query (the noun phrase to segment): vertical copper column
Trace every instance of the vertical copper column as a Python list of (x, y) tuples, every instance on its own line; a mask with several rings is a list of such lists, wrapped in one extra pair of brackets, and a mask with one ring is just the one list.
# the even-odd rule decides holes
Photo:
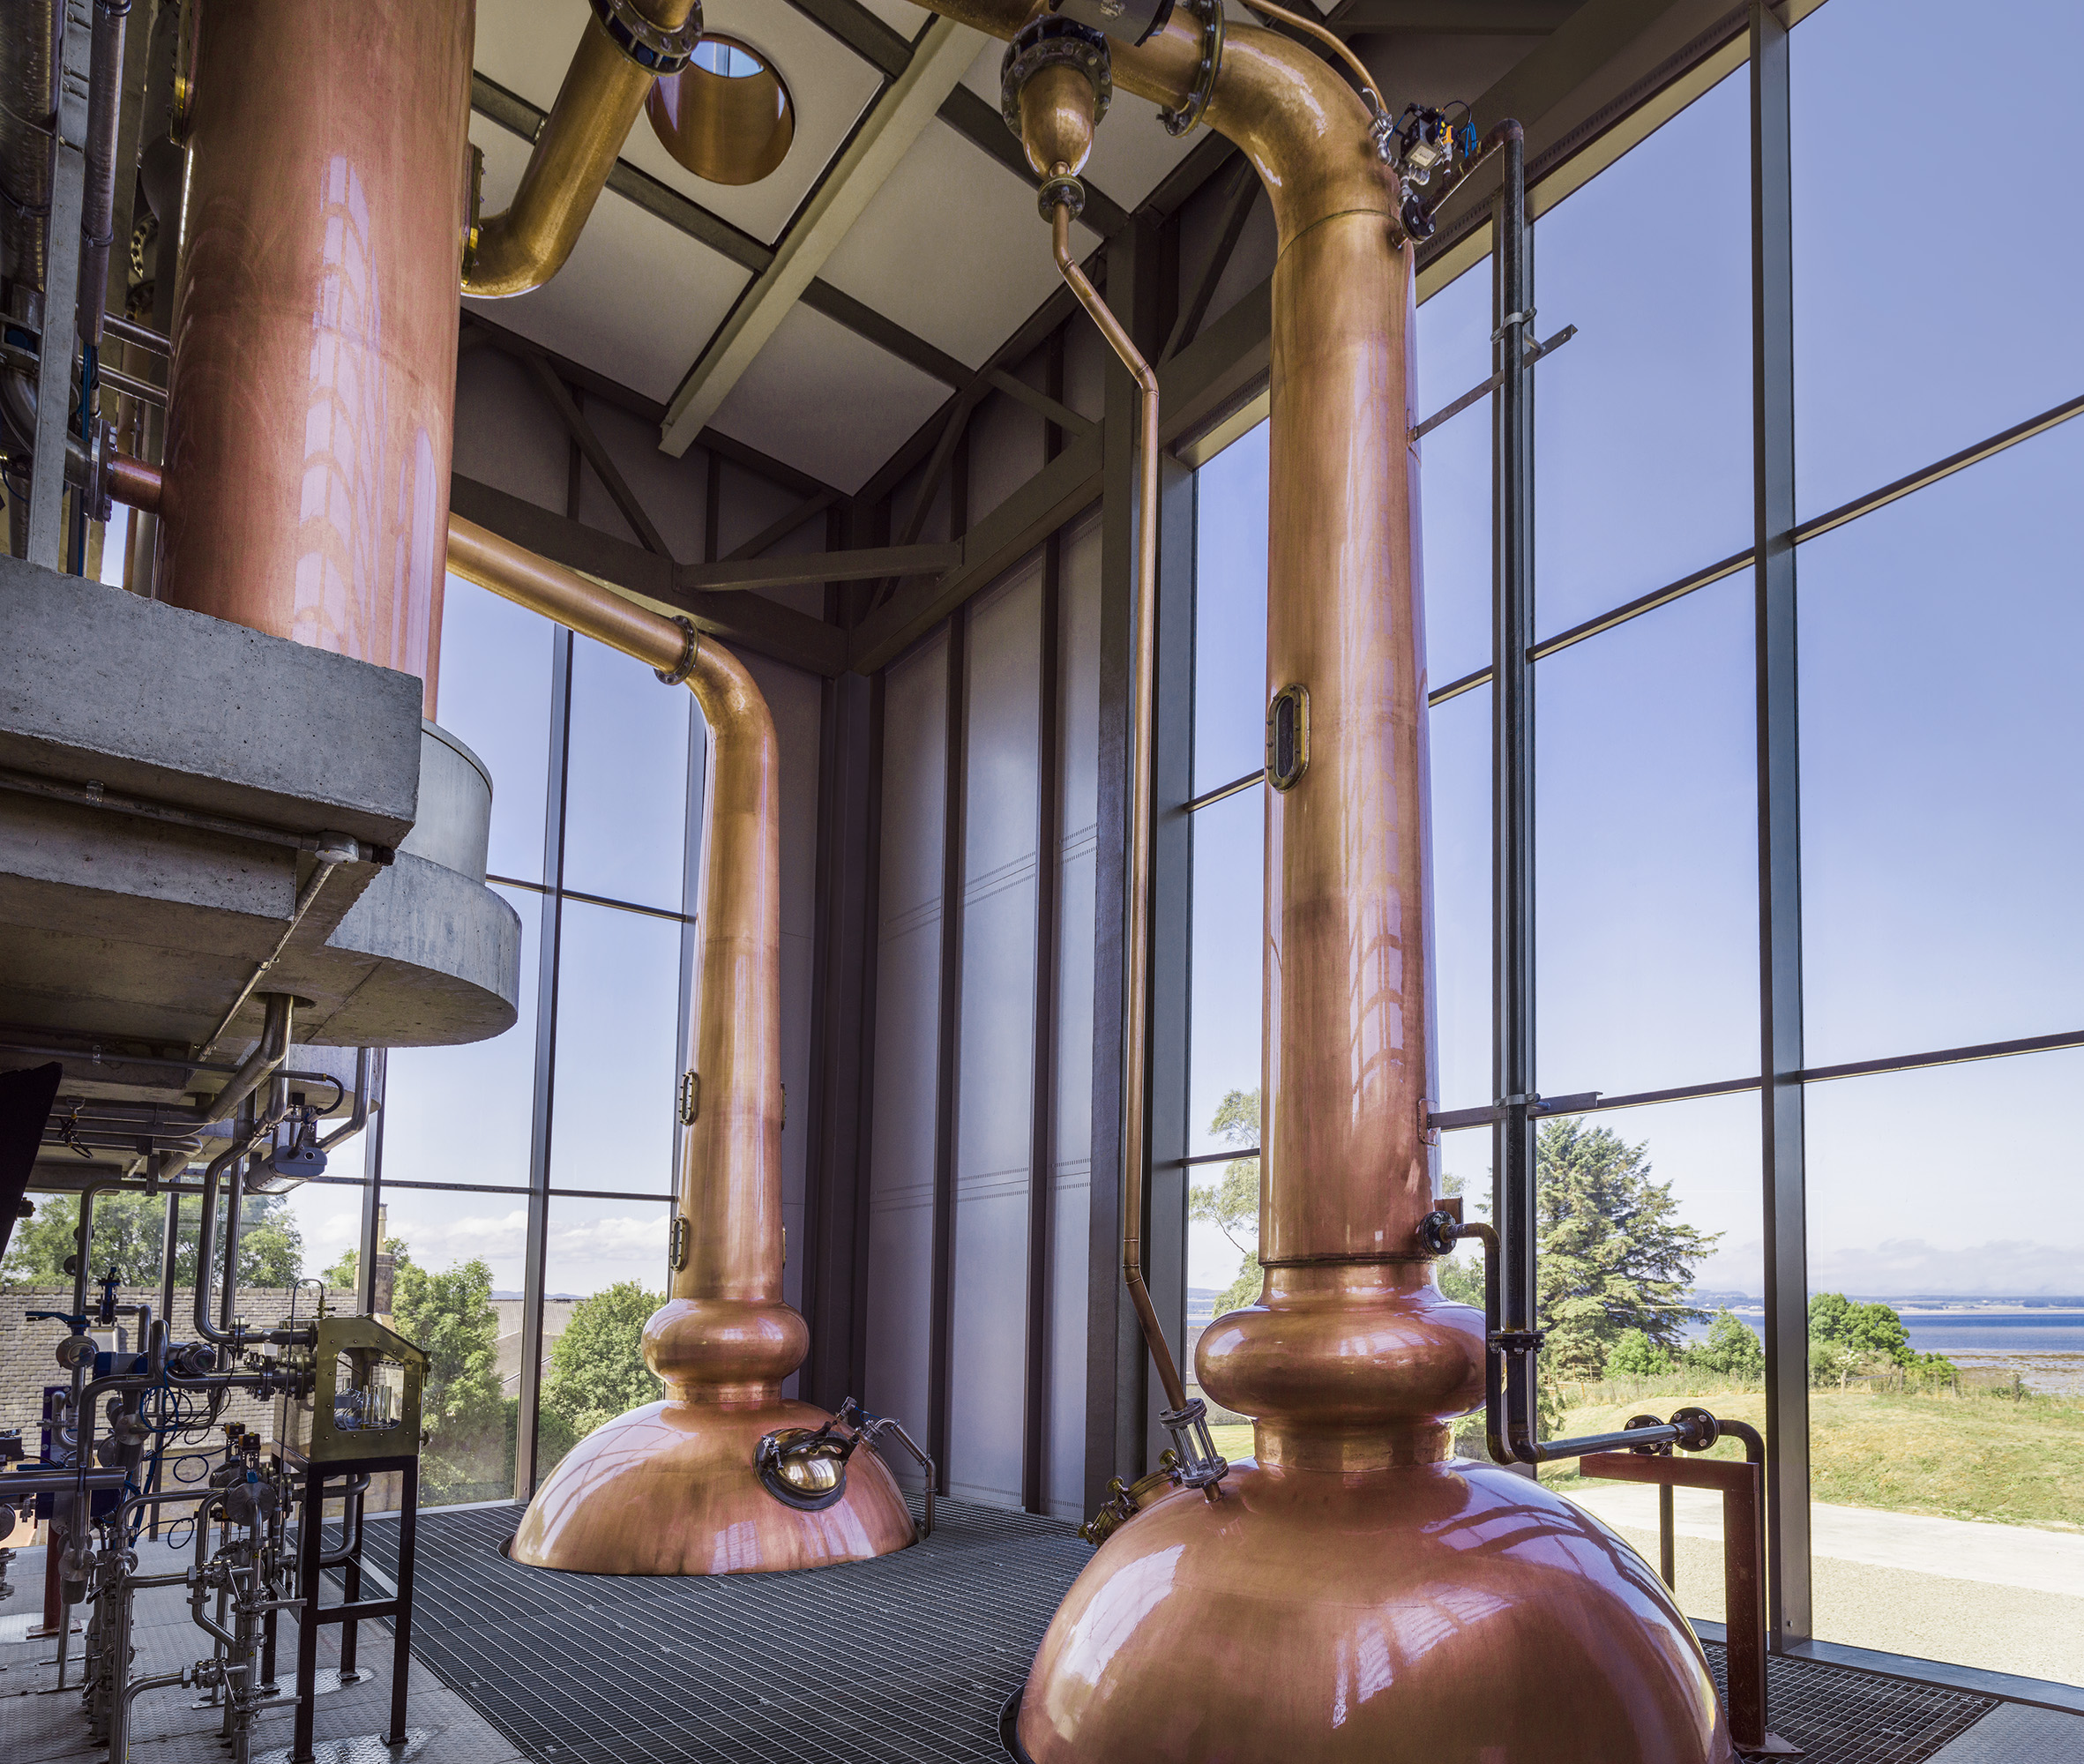
[(677, 1207), (689, 1228), (685, 1265), (674, 1273), (668, 1303), (646, 1325), (646, 1354), (678, 1400), (778, 1400), (780, 1382), (800, 1365), (810, 1344), (805, 1321), (782, 1297), (781, 1135), (778, 748), (769, 708), (743, 664), (718, 644), (699, 642), (688, 680), (710, 729), (706, 789), (707, 845), (697, 910), (699, 938), (693, 986), (698, 1003), (689, 1064), (698, 1078), (694, 1120), (683, 1135)]
[(450, 469), (474, 0), (209, 0), (197, 13), (183, 257), (176, 297), (159, 579), (162, 596), (176, 604), (422, 676), (427, 715), (434, 714)]

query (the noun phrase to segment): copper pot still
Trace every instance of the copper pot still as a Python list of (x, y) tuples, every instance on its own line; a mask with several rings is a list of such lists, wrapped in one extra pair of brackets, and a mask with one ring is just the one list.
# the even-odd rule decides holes
[(435, 715), (458, 336), (455, 290), (467, 193), (466, 148), (474, 13), (473, 0), (215, 0), (190, 9), (192, 91), (183, 255), (176, 293), (158, 572), (161, 596), (176, 604), (422, 677), (425, 715)]
[[(1441, 1297), (1417, 1227), (1434, 1200), (1425, 1113), (1430, 1058), (1429, 828), (1416, 451), (1408, 442), (1415, 271), (1394, 178), (1371, 150), (1368, 112), (1345, 75), (1290, 37), (1230, 26), (1204, 118), (1245, 150), (1267, 188), (1280, 237), (1272, 294), (1267, 701), (1291, 706), (1291, 734), (1266, 793), (1259, 1299), (1204, 1332), (1196, 1356), (1207, 1398), (1254, 1419), (1255, 1452), (1213, 1489), (1164, 1491), (1105, 1539), (1051, 1621), (1012, 1715), (1009, 1738), (1032, 1764), (1728, 1764), (1731, 1740), (1700, 1646), (1652, 1568), (1592, 1517), (1517, 1473), (1453, 1456), (1449, 1423), (1483, 1400), (1483, 1319)], [(1199, 12), (1184, 4), (1144, 42), (1111, 42), (1113, 86), (1178, 111), (1205, 64)], [(1025, 23), (1026, 0), (930, 0), (935, 10), (1008, 39)], [(1027, 130), (1064, 107), (1022, 98)], [(1067, 4), (1066, 10), (1111, 34), (1109, 12)], [(1128, 1043), (1141, 1020), (1132, 973)]]
[(784, 1461), (792, 1476), (765, 1473), (763, 1446), (828, 1438), (829, 1416), (781, 1394), (809, 1348), (808, 1326), (782, 1294), (779, 751), (770, 709), (748, 669), (724, 647), (466, 521), (451, 520), (450, 565), (460, 575), (652, 665), (668, 685), (691, 689), (709, 730), (699, 931), (687, 1073), (680, 1087), (681, 1170), (670, 1243), (670, 1292), (643, 1332), (644, 1357), (665, 1387), (663, 1398), (607, 1422), (573, 1446), (537, 1488), (511, 1547), (512, 1560), (536, 1567), (609, 1574), (706, 1575), (825, 1566), (886, 1554), (915, 1542), (914, 1522), (893, 1478), (872, 1446)]

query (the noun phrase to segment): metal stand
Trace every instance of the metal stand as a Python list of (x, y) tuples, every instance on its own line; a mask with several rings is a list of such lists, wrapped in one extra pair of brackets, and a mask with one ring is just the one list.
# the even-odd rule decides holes
[(1583, 1476), (1656, 1484), (1660, 1491), (1660, 1555), (1664, 1579), (1671, 1584), (1675, 1551), (1672, 1489), (1677, 1486), (1712, 1489), (1722, 1493), (1725, 1555), (1725, 1625), (1729, 1715), (1734, 1748), (1749, 1759), (1800, 1758), (1803, 1750), (1767, 1730), (1766, 1579), (1763, 1464), (1758, 1454), (1746, 1461), (1649, 1454), (1631, 1451), (1589, 1454), (1580, 1461)]
[[(296, 1714), (289, 1764), (315, 1764), (313, 1744), (317, 1641), (321, 1624), (341, 1623), (340, 1671), (343, 1684), (354, 1674), (358, 1623), (363, 1619), (393, 1618), (392, 1679), (390, 1721), (383, 1743), (396, 1745), (406, 1738), (418, 1476), (418, 1456), (403, 1455), (339, 1462), (316, 1463), (292, 1451), (282, 1450), (282, 1461), (303, 1478), (299, 1506), (297, 1592), (300, 1599), (295, 1688)], [(395, 1596), (383, 1600), (361, 1598), (362, 1491), (347, 1491), (354, 1543), (332, 1558), (325, 1555), (321, 1529), (327, 1482), (343, 1483), (393, 1471), (400, 1474), (400, 1524)], [(344, 1569), (346, 1597), (340, 1604), (322, 1607), (318, 1600), (323, 1573), (332, 1566)], [(264, 1656), (264, 1675), (273, 1663), (273, 1633), (271, 1624)]]

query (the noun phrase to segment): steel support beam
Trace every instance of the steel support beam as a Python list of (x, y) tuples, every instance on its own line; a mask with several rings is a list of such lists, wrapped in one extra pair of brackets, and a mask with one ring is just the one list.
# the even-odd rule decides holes
[(922, 35), (904, 71), (885, 89), (790, 227), (766, 269), (757, 277), (674, 394), (661, 428), (661, 445), (669, 453), (683, 454), (698, 436), (920, 134), (930, 124), (942, 101), (956, 87), (984, 41), (980, 33), (937, 17)]
[[(699, 628), (727, 641), (821, 675), (834, 675), (846, 667), (847, 635), (840, 629), (754, 593), (710, 591), (682, 585), (680, 572), (698, 572), (707, 566), (677, 565), (626, 541), (604, 534), (479, 482), (457, 475), (452, 476), (451, 510), (529, 549), (619, 590), (659, 611), (689, 615)], [(739, 588), (804, 579), (804, 563), (821, 567), (823, 553), (807, 559), (774, 560), (764, 582), (738, 581)], [(732, 571), (747, 571), (752, 564), (728, 565)]]
[(1788, 30), (1764, 0), (1751, 0), (1754, 479), (1761, 1045), (1767, 1382), (1768, 1588), (1770, 1634), (1776, 1651), (1808, 1639), (1812, 1630), (1811, 1564), (1800, 861), (1790, 128)]

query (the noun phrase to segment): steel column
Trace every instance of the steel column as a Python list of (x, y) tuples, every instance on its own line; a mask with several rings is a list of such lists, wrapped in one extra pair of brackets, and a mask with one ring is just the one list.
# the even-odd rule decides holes
[(1038, 670), (1035, 958), (1031, 1100), (1027, 1320), (1023, 1417), (1022, 1506), (1034, 1514), (1048, 1511), (1048, 1423), (1052, 1372), (1053, 1224), (1055, 1198), (1059, 887), (1062, 866), (1061, 624), (1060, 535), (1053, 534), (1044, 543)]
[(947, 1491), (952, 1442), (952, 1352), (955, 1203), (960, 1073), (961, 990), (966, 861), (968, 605), (950, 617), (946, 644), (946, 706), (944, 830), (936, 1133), (932, 1232), (928, 1444), (943, 1494)]
[(1770, 1633), (1776, 1651), (1811, 1635), (1811, 1617), (1801, 931), (1790, 134), (1788, 30), (1764, 0), (1752, 0), (1751, 13), (1754, 476), (1761, 1045), (1767, 1436), (1767, 1490)]
[(540, 927), (528, 1196), (523, 1276), (522, 1333), (514, 1472), (516, 1500), (530, 1500), (538, 1481), (538, 1426), (542, 1379), (549, 1174), (553, 1131), (556, 1023), (561, 930), (564, 836), (567, 791), (572, 637), (568, 629), (555, 627), (552, 633), (549, 733), (544, 836), (542, 916)]
[(1500, 1116), (1493, 1128), (1494, 1216), (1500, 1232), (1500, 1322), (1506, 1331), (1535, 1327), (1535, 1127), (1530, 1101), (1535, 1094), (1535, 684), (1529, 653), (1535, 636), (1532, 381), (1524, 358), (1533, 295), (1530, 237), (1525, 217), (1523, 142), (1512, 138), (1503, 146), (1503, 187), (1493, 211), (1494, 371), (1499, 381), (1493, 402), (1493, 799), (1494, 1078)]
[[(1148, 1215), (1145, 1222), (1149, 1289), (1184, 1379), (1191, 1385), (1195, 1374), (1185, 1356), (1186, 1255), (1190, 1173), (1184, 1163), (1192, 1125), (1189, 1115), (1192, 821), (1182, 806), (1192, 793), (1195, 531), (1197, 485), (1193, 471), (1169, 458), (1162, 460), (1153, 772), (1151, 977), (1149, 989)], [(1147, 1381), (1145, 1438), (1146, 1461), (1154, 1461), (1170, 1440), (1157, 1417), (1166, 1404), (1156, 1381)]]

